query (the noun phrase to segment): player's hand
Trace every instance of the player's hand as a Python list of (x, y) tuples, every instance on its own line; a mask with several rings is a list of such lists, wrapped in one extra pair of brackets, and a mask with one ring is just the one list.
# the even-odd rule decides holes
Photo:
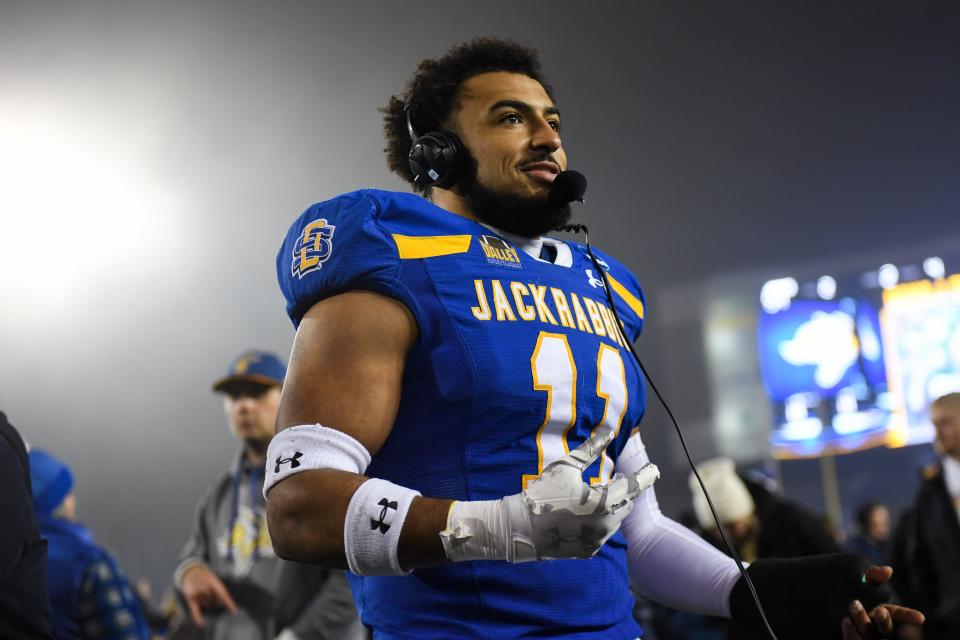
[(202, 611), (207, 610), (213, 611), (225, 609), (232, 613), (237, 611), (237, 607), (224, 584), (208, 567), (199, 564), (191, 567), (185, 571), (181, 580), (181, 591), (187, 604), (191, 618), (198, 627), (204, 627)]
[[(902, 625), (909, 625), (918, 626), (923, 624), (924, 616), (920, 611), (902, 606), (887, 604), (880, 605), (868, 612), (859, 601), (855, 600), (849, 606), (849, 617), (843, 618), (841, 627), (843, 640), (871, 640), (888, 637), (893, 633), (895, 627)], [(877, 584), (883, 584), (889, 581), (892, 576), (893, 568), (886, 566), (871, 566), (864, 572), (866, 583)]]
[(593, 557), (632, 509), (636, 497), (659, 478), (659, 471), (655, 465), (648, 463), (630, 475), (616, 475), (609, 484), (592, 486), (584, 482), (583, 473), (597, 458), (615, 437), (611, 430), (603, 429), (567, 455), (551, 464), (520, 493), (497, 500), (456, 502), (450, 508), (446, 528), (440, 535), (447, 558), (453, 561), (480, 560), (506, 560), (513, 563), (545, 559)]
[(613, 430), (603, 429), (570, 453), (547, 466), (541, 475), (534, 479), (521, 494), (504, 498), (510, 526), (511, 543), (507, 550), (507, 561), (514, 562), (561, 558), (588, 558), (594, 556), (602, 546), (618, 529), (623, 519), (629, 514), (638, 495), (659, 478), (659, 468), (649, 463), (632, 474), (615, 476), (608, 484), (591, 486), (583, 480), (583, 473), (613, 440)]

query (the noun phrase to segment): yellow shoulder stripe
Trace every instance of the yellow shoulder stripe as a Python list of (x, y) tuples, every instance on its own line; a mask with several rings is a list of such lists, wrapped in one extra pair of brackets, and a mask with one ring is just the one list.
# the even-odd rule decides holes
[(472, 235), (430, 236), (408, 236), (397, 234), (391, 234), (398, 248), (400, 259), (417, 259), (464, 253), (468, 251), (472, 239)]
[(607, 277), (613, 289), (628, 305), (640, 319), (644, 319), (644, 307), (642, 301), (635, 296), (607, 271)]

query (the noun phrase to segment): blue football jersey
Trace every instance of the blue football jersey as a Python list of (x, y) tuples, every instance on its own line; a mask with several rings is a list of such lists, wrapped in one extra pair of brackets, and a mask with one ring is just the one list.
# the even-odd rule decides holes
[[(612, 476), (614, 461), (645, 410), (645, 392), (640, 373), (625, 344), (640, 335), (645, 303), (638, 281), (622, 264), (595, 251), (608, 275), (623, 328), (618, 326), (609, 308), (600, 276), (582, 244), (560, 243), (555, 263), (532, 258), (489, 228), (441, 209), (417, 195), (362, 189), (310, 207), (293, 224), (277, 256), (278, 276), (294, 326), (317, 301), (351, 290), (368, 290), (398, 299), (411, 310), (420, 331), (406, 363), (401, 400), (393, 430), (365, 473), (420, 491), (424, 496), (462, 500), (489, 500), (520, 492), (544, 467), (582, 443), (596, 429), (605, 426), (619, 430), (607, 452), (584, 473), (585, 482), (604, 483)], [(376, 638), (555, 638), (632, 640), (642, 634), (632, 616), (624, 538), (619, 532), (590, 560), (556, 560), (511, 565), (505, 562), (466, 562), (419, 570), (402, 577), (349, 577), (363, 622), (374, 629)]]

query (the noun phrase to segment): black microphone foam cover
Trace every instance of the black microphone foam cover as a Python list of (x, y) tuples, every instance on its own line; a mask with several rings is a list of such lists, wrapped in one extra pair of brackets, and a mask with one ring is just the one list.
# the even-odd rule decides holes
[(582, 202), (587, 186), (587, 181), (585, 177), (582, 173), (572, 170), (567, 170), (559, 173), (553, 182), (549, 194), (549, 199), (556, 203), (565, 204), (574, 201), (578, 201)]

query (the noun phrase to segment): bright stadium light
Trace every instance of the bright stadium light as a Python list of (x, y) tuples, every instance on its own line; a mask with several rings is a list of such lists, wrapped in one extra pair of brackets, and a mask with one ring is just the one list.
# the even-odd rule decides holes
[(168, 192), (148, 176), (144, 161), (134, 144), (117, 135), (116, 139), (88, 134), (81, 124), (67, 119), (41, 118), (24, 109), (18, 112), (0, 110), (0, 176), (4, 176), (0, 196), (0, 299), (29, 315), (43, 314), (67, 306), (93, 289), (135, 277), (143, 278), (169, 264), (179, 239), (179, 211), (173, 206)]
[(817, 293), (823, 300), (831, 300), (836, 296), (837, 285), (835, 279), (830, 276), (822, 276), (817, 280), (816, 287)]
[(878, 281), (881, 287), (885, 289), (889, 289), (892, 288), (898, 284), (900, 275), (899, 270), (895, 265), (887, 263), (881, 266), (878, 270)]
[(942, 259), (934, 256), (935, 257), (930, 257), (924, 260), (923, 265), (923, 270), (927, 276), (933, 279), (939, 279), (945, 277), (945, 265)]
[(799, 291), (799, 287), (797, 281), (791, 277), (786, 277), (767, 281), (763, 284), (760, 294), (760, 300), (762, 308), (769, 313), (775, 313), (789, 308), (792, 298), (796, 296)]

